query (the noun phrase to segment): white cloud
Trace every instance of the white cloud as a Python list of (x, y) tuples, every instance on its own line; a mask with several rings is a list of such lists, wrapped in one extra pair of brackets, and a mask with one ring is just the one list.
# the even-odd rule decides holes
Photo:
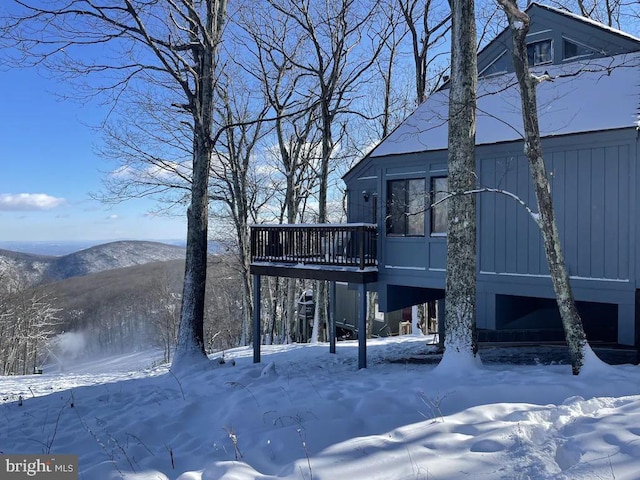
[(146, 165), (133, 166), (127, 165), (121, 166), (109, 173), (110, 177), (116, 179), (123, 181), (130, 180), (146, 180), (173, 181), (178, 179), (182, 176), (190, 177), (191, 173), (191, 167), (190, 162), (179, 162), (167, 161), (154, 165)]
[(22, 193), (18, 194), (0, 194), (0, 211), (27, 211), (50, 210), (58, 207), (66, 203), (65, 198), (56, 197), (42, 193)]
[(135, 173), (134, 169), (129, 166), (124, 165), (118, 168), (110, 172), (110, 176), (114, 177), (115, 178), (129, 178), (135, 175)]
[(107, 217), (108, 220), (117, 220), (119, 217), (120, 216), (116, 214), (112, 214)]

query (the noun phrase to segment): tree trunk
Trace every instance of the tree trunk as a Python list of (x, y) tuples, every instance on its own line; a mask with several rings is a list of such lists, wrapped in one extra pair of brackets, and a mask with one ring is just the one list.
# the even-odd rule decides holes
[(226, 0), (207, 0), (206, 5), (206, 32), (214, 40), (212, 45), (204, 44), (209, 48), (203, 48), (200, 43), (194, 40), (192, 51), (197, 72), (195, 91), (190, 103), (189, 108), (194, 120), (191, 197), (191, 202), (187, 212), (187, 235), (185, 273), (177, 348), (174, 357), (173, 366), (177, 365), (191, 359), (206, 358), (204, 339), (204, 310), (206, 286), (208, 228), (208, 189), (211, 157), (213, 152), (212, 136), (214, 84), (218, 41), (226, 13)]
[(506, 12), (513, 35), (513, 62), (521, 93), (521, 101), (525, 140), (525, 153), (528, 159), (539, 211), (538, 224), (541, 230), (545, 252), (569, 350), (573, 374), (578, 375), (584, 361), (585, 350), (588, 346), (581, 319), (577, 310), (564, 260), (552, 202), (551, 191), (545, 168), (539, 129), (536, 95), (536, 88), (541, 79), (532, 75), (528, 67), (526, 38), (529, 28), (529, 17), (517, 8), (516, 0), (498, 0)]
[(378, 297), (377, 292), (373, 291), (367, 291), (367, 303), (368, 301), (367, 310), (367, 325), (366, 338), (368, 339), (372, 338), (373, 332), (373, 328), (375, 320), (375, 316), (376, 308)]
[(448, 182), (452, 195), (448, 203), (446, 298), (446, 326), (445, 351), (443, 362), (456, 353), (470, 356), (476, 356), (477, 350), (475, 330), (476, 270), (476, 212), (474, 196), (462, 193), (473, 188), (476, 182), (475, 171), (475, 145), (477, 70), (475, 17), (473, 0), (451, 0), (452, 20), (451, 85), (449, 93)]
[[(322, 155), (320, 168), (319, 189), (318, 201), (319, 203), (318, 223), (326, 223), (328, 218), (327, 211), (328, 178), (329, 174), (329, 163), (333, 151), (332, 122), (332, 116), (327, 98), (330, 98), (327, 92), (323, 97), (323, 101), (321, 106), (322, 118)], [(326, 323), (327, 317), (325, 308), (328, 301), (327, 281), (319, 280), (316, 283), (316, 299), (314, 319), (312, 333), (310, 342), (313, 343), (324, 340), (322, 332), (326, 331)]]
[(297, 280), (294, 278), (288, 278), (287, 281), (286, 308), (286, 316), (282, 323), (282, 330), (280, 339), (280, 343), (286, 344), (291, 343), (292, 339), (291, 332), (295, 332), (295, 325), (296, 323), (295, 318), (296, 298), (297, 300), (296, 289)]
[(173, 365), (194, 356), (205, 356), (204, 339), (204, 308), (206, 284), (208, 212), (208, 182), (209, 166), (211, 151), (205, 145), (209, 139), (203, 137), (201, 132), (196, 131), (194, 141), (196, 146), (193, 158), (193, 177), (191, 193), (191, 204), (187, 212), (188, 219), (185, 270), (181, 312), (177, 347)]

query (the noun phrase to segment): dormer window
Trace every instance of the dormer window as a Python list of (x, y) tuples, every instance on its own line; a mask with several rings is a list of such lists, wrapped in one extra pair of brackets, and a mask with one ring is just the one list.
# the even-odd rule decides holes
[(589, 48), (578, 43), (563, 39), (563, 56), (564, 60), (581, 57), (588, 56), (593, 54), (593, 50)]
[(528, 44), (527, 46), (528, 62), (530, 66), (534, 66), (552, 63), (553, 61), (553, 52), (551, 39)]

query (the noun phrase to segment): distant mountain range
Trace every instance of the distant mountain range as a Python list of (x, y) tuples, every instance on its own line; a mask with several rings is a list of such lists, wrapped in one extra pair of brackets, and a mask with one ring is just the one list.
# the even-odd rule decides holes
[(70, 278), (116, 269), (156, 262), (172, 260), (185, 260), (185, 248), (157, 242), (141, 241), (118, 241), (95, 246), (62, 256), (53, 256), (22, 253), (6, 250), (0, 250), (0, 272), (6, 269), (15, 270), (29, 283), (33, 285), (53, 282)]
[[(79, 240), (51, 241), (14, 241), (0, 240), (0, 250), (49, 256), (62, 256), (102, 244), (111, 243), (118, 241), (130, 239), (117, 239), (119, 240), (101, 241)], [(150, 242), (185, 247), (186, 243), (184, 240), (174, 239), (157, 239)]]
[[(63, 256), (55, 256), (0, 250), (0, 282), (7, 279), (6, 274), (19, 278), (26, 289), (19, 291), (19, 298), (38, 298), (42, 305), (55, 311), (56, 333), (75, 332), (82, 334), (83, 344), (77, 355), (101, 355), (108, 352), (125, 352), (165, 343), (177, 326), (180, 312), (185, 268), (185, 249), (178, 246), (146, 241), (118, 241), (83, 249)], [(230, 322), (225, 328), (232, 333), (240, 327), (232, 319), (241, 304), (241, 285), (237, 268), (229, 263), (235, 258), (220, 247), (219, 252), (211, 252), (208, 263), (206, 322)], [(216, 341), (224, 349), (235, 343), (235, 332), (227, 336), (220, 335)], [(3, 286), (12, 286), (11, 281), (0, 285), (0, 299), (4, 296)]]
[(184, 259), (153, 262), (78, 276), (48, 283), (43, 287), (53, 300), (53, 304), (62, 311), (57, 315), (69, 326), (75, 311), (83, 311), (87, 318), (83, 319), (89, 324), (98, 320), (104, 321), (104, 314), (109, 311), (118, 312), (119, 317), (129, 307), (142, 308), (164, 292), (169, 295), (181, 292), (184, 275)]

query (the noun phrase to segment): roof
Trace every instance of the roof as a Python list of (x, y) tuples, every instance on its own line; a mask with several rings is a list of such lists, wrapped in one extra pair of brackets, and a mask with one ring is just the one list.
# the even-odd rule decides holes
[(633, 41), (640, 42), (640, 38), (634, 36), (628, 33), (583, 16), (575, 14), (566, 10), (556, 8), (536, 2), (532, 2), (527, 8), (527, 11), (534, 5), (541, 8), (560, 14), (597, 27), (626, 38)]
[[(538, 110), (541, 136), (545, 137), (577, 133), (601, 131), (639, 126), (640, 96), (640, 51), (617, 56), (561, 65), (550, 65), (545, 69), (555, 80), (542, 82), (537, 88)], [(478, 80), (478, 90), (476, 144), (481, 145), (520, 140), (523, 136), (519, 88), (514, 74), (505, 74)], [(448, 101), (449, 89), (435, 92), (424, 102), (397, 128), (369, 153), (368, 157), (375, 157), (446, 149), (448, 134)], [(542, 74), (544, 69), (532, 69), (533, 74)]]

